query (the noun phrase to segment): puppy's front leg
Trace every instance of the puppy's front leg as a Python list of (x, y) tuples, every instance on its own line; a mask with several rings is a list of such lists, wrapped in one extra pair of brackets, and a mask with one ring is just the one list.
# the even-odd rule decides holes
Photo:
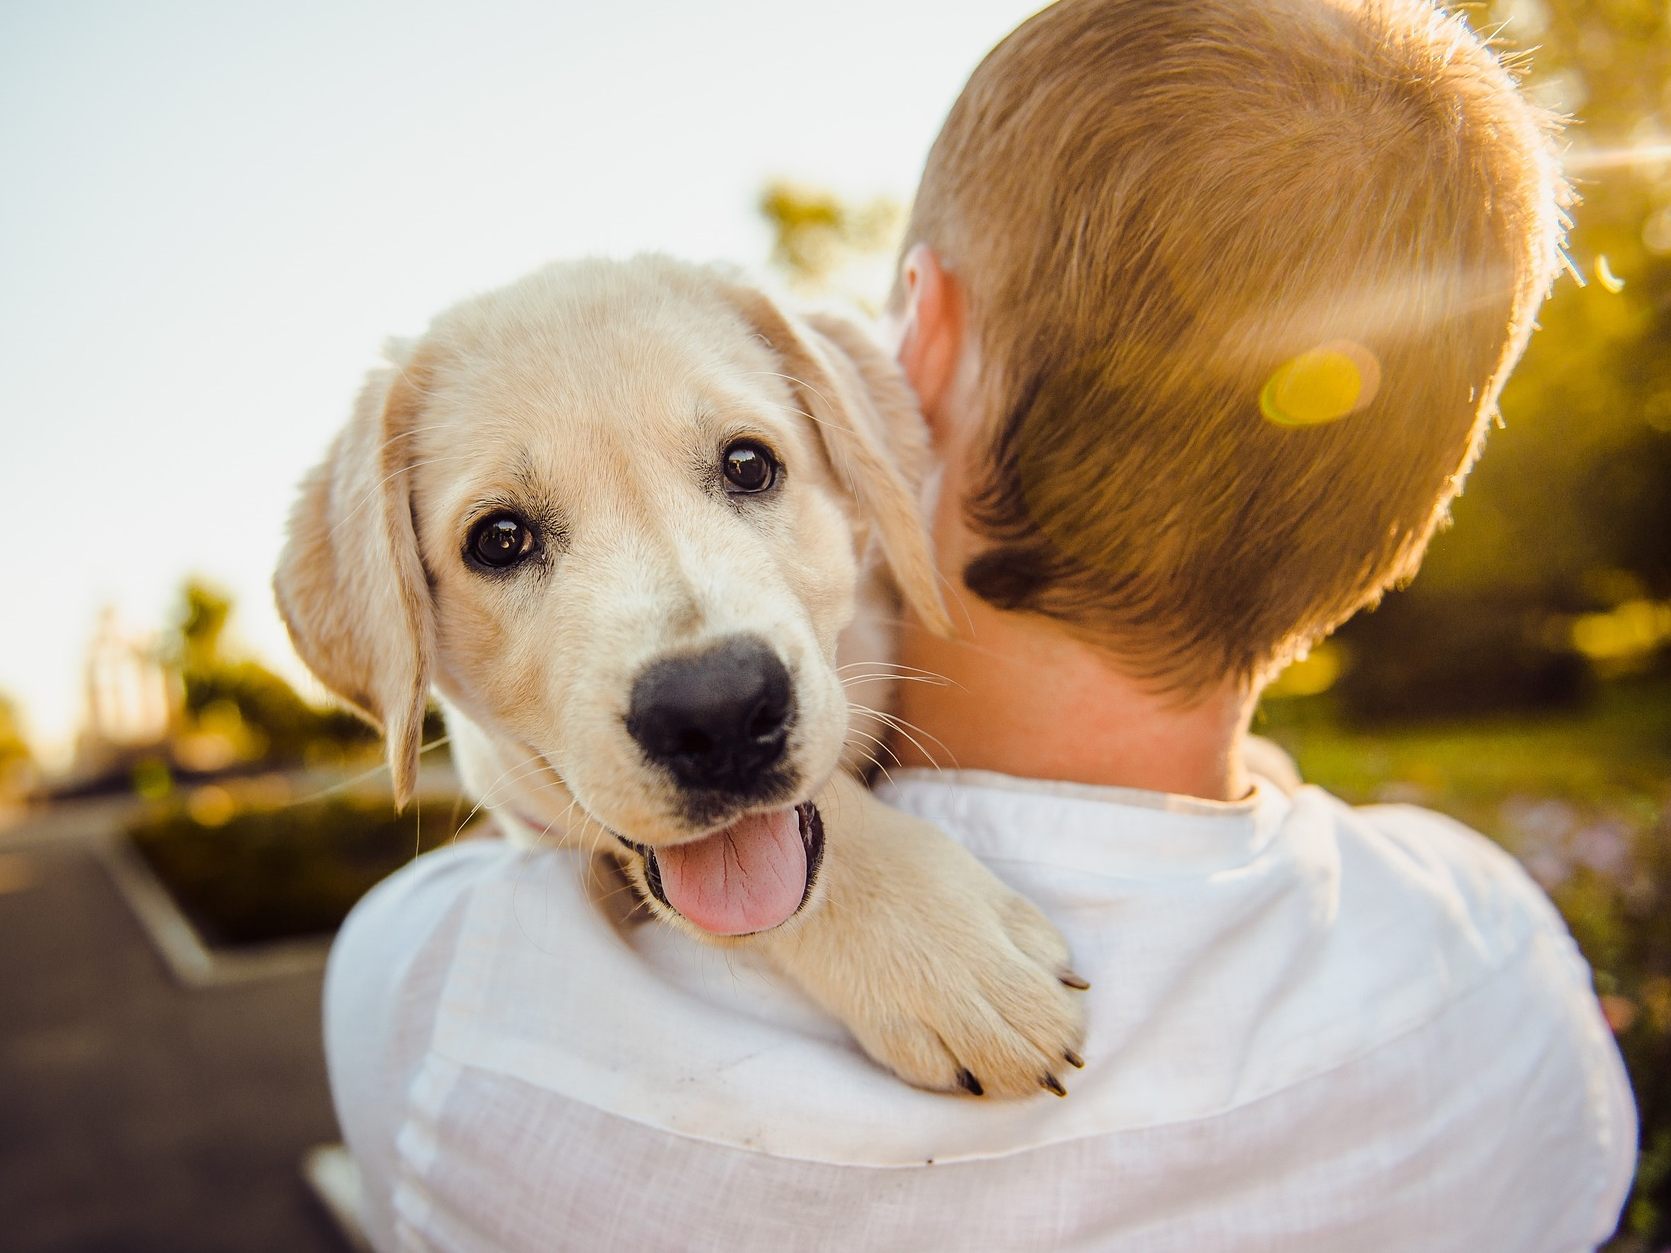
[(1069, 988), (1082, 985), (1070, 971), (1067, 945), (1043, 915), (933, 825), (887, 807), (846, 774), (840, 774), (815, 798), (828, 835), (819, 896), (798, 918), (754, 939), (777, 965), (849, 1028), (869, 1055), (918, 1087), (1007, 1096), (1063, 1091), (1059, 1076), (1067, 1065), (1077, 1065), (1083, 1027), (1083, 1009)]

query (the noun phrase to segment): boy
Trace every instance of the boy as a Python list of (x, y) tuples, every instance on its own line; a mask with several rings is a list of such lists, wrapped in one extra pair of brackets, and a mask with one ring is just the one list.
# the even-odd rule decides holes
[[(862, 1062), (823, 1022), (749, 964), (645, 927), (625, 941), (594, 916), (562, 858), (516, 859), (485, 842), (423, 859), (361, 905), (332, 958), (327, 1031), (333, 1082), (379, 1244), (476, 1248), (1576, 1249), (1612, 1232), (1635, 1155), (1630, 1093), (1577, 954), (1553, 910), (1511, 861), (1476, 835), (1420, 810), (1351, 810), (1322, 793), (1251, 780), (1241, 747), (1259, 686), (1291, 657), (1412, 570), (1467, 467), (1557, 261), (1560, 186), (1539, 121), (1473, 35), (1426, 4), (1219, 0), (1065, 0), (1024, 24), (977, 69), (929, 157), (892, 313), (899, 351), (945, 465), (934, 529), (964, 628), (948, 642), (911, 629), (905, 659), (954, 682), (909, 685), (905, 715), (945, 744), (961, 771), (899, 775), (889, 799), (940, 824), (1053, 917), (1091, 980), (1088, 1066), (1065, 1103), (958, 1101), (902, 1088)], [(561, 993), (506, 978), (495, 955), (519, 944), (581, 952)], [(479, 888), (510, 879), (536, 908), (509, 921), (470, 907)], [(617, 1022), (601, 1010), (631, 989), (643, 1016)]]

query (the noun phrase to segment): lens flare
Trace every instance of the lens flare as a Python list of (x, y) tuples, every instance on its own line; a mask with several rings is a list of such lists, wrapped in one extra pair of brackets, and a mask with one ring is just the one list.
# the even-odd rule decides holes
[(1376, 357), (1361, 345), (1348, 341), (1337, 341), (1316, 347), (1286, 361), (1270, 376), (1260, 393), (1260, 409), (1267, 420), (1282, 427), (1309, 427), (1333, 422), (1370, 404), (1380, 384), (1380, 369)]
[(1604, 254), (1597, 257), (1596, 270), (1597, 280), (1604, 290), (1612, 294), (1617, 294), (1622, 291), (1626, 282), (1613, 273), (1608, 258)]
[(1575, 149), (1563, 158), (1562, 165), (1568, 172), (1584, 174), (1627, 168), (1671, 164), (1671, 142), (1664, 142), (1658, 135), (1649, 135), (1638, 143), (1621, 147)]

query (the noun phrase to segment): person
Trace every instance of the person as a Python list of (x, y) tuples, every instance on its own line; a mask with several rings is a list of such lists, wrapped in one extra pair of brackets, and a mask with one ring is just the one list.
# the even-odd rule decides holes
[[(897, 745), (910, 766), (880, 785), (890, 802), (936, 822), (1048, 913), (1089, 978), (1087, 1064), (1068, 1099), (998, 1102), (917, 1092), (889, 1078), (742, 948), (723, 954), (656, 926), (619, 930), (595, 905), (571, 856), (476, 841), (418, 859), (359, 905), (335, 946), (327, 981), (327, 1048), (333, 1089), (378, 1248), (1566, 1250), (1595, 1247), (1613, 1231), (1633, 1170), (1636, 1128), (1629, 1088), (1582, 959), (1551, 905), (1504, 852), (1442, 816), (1399, 805), (1353, 809), (1314, 787), (1286, 787), (1250, 768), (1247, 730), (1260, 689), (1284, 664), (1413, 570), (1472, 461), (1558, 261), (1563, 190), (1543, 121), (1463, 20), (1416, 0), (1060, 0), (1006, 38), (975, 71), (932, 149), (912, 215), (888, 325), (943, 464), (933, 529), (960, 627), (948, 640), (908, 626), (903, 662), (951, 681), (907, 685), (903, 715), (935, 738)], [(935, 740), (959, 769), (927, 770)]]

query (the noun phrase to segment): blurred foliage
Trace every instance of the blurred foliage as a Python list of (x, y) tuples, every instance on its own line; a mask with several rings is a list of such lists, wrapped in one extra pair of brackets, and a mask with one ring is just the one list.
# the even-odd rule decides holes
[(211, 668), (220, 661), (227, 624), (233, 608), (232, 599), (204, 579), (190, 578), (182, 585), (169, 651), (177, 666), (183, 670), (199, 670)]
[[(304, 792), (340, 775), (339, 766), (376, 760), (377, 733), (345, 709), (319, 710), (307, 703), (280, 677), (234, 649), (227, 634), (234, 607), (231, 598), (203, 579), (190, 579), (183, 585), (172, 623), (157, 647), (158, 660), (180, 682), (182, 710), (165, 751), (144, 752), (128, 764), (128, 782), (146, 807), (126, 834), (206, 941), (212, 945), (239, 946), (331, 932), (368, 889), (424, 849), (420, 834), (431, 830), (430, 846), (457, 834), (461, 809), (455, 796), (427, 796), (401, 814), (392, 809), (383, 772), (375, 767), (322, 793), (294, 798), (298, 779), (312, 780)], [(432, 713), (425, 739), (439, 738), (440, 725)]]
[(760, 197), (759, 208), (774, 232), (771, 260), (802, 292), (837, 291), (876, 313), (879, 289), (888, 282), (885, 267), (904, 223), (900, 204), (885, 197), (850, 206), (829, 191), (781, 180), (769, 184)]
[(1533, 48), (1527, 89), (1546, 105), (1573, 116), (1562, 141), (1578, 194), (1568, 251), (1579, 279), (1563, 276), (1541, 314), (1540, 327), (1502, 399), (1502, 422), (1453, 510), (1453, 527), (1436, 539), (1416, 583), (1341, 631), (1353, 659), (1344, 676), (1346, 704), (1364, 717), (1433, 715), (1487, 708), (1572, 703), (1586, 695), (1585, 672), (1604, 678), (1664, 668), (1671, 660), (1671, 309), (1671, 7), (1634, 0), (1515, 0), (1494, 5), (1479, 23), (1500, 22), (1508, 45)]
[(237, 946), (332, 933), (363, 893), (420, 852), (454, 837), (460, 819), (455, 798), (426, 798), (400, 815), (379, 797), (347, 796), (286, 802), (282, 782), (266, 786), (267, 797), (216, 784), (199, 786), (148, 813), (129, 828), (130, 839), (210, 945)]
[(330, 764), (367, 751), (376, 741), (375, 733), (360, 719), (343, 709), (317, 709), (305, 702), (282, 678), (250, 658), (230, 653), (225, 632), (234, 607), (231, 598), (208, 582), (194, 577), (183, 584), (173, 624), (162, 645), (163, 662), (178, 673), (183, 684), (186, 725), (175, 752), (188, 765), (242, 762)]

